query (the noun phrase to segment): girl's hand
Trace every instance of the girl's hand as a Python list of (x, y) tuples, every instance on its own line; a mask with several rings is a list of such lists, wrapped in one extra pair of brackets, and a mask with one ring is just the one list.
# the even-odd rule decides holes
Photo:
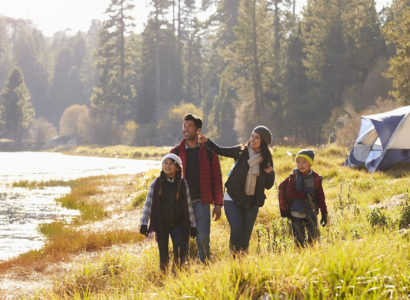
[(206, 143), (208, 140), (209, 139), (205, 136), (201, 134), (199, 135), (198, 136), (198, 142), (201, 143)]

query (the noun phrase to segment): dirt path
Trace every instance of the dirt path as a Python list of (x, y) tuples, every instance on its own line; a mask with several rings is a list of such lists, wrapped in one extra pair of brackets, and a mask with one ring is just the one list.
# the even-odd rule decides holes
[[(110, 230), (119, 229), (131, 229), (137, 226), (140, 212), (138, 209), (132, 210), (128, 210), (131, 195), (136, 192), (136, 179), (137, 175), (122, 175), (118, 176), (104, 178), (98, 187), (104, 191), (93, 196), (94, 200), (104, 203), (105, 209), (109, 212), (109, 216), (103, 220), (84, 225), (78, 228), (80, 230), (99, 231), (110, 227)], [(46, 266), (40, 270), (36, 270), (32, 268), (12, 267), (5, 273), (0, 275), (0, 299), (19, 299), (29, 297), (35, 291), (51, 288), (54, 280), (60, 280), (84, 262), (84, 253), (74, 255), (71, 255), (68, 260), (55, 263)], [(125, 245), (115, 245), (104, 250), (87, 253), (87, 259), (91, 261), (97, 260), (103, 254), (109, 252), (122, 252), (127, 251), (131, 253), (138, 253), (142, 249), (137, 245), (123, 244)]]

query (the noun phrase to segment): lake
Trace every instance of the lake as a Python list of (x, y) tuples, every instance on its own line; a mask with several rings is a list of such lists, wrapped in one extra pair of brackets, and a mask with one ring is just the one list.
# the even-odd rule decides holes
[(50, 152), (0, 152), (0, 261), (5, 260), (31, 250), (41, 248), (44, 242), (44, 238), (37, 230), (37, 224), (51, 222), (57, 219), (69, 220), (80, 213), (76, 210), (65, 209), (53, 200), (70, 192), (70, 187), (47, 187), (40, 189), (13, 188), (12, 184), (21, 180), (36, 181), (63, 180), (67, 181), (84, 177), (103, 175), (133, 174), (160, 167), (160, 161), (77, 156), (73, 156)]

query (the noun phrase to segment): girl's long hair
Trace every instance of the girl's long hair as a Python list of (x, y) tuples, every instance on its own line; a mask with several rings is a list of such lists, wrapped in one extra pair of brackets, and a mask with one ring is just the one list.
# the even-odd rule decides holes
[[(179, 200), (180, 198), (180, 192), (182, 180), (181, 172), (181, 168), (176, 163), (176, 165), (178, 169), (176, 173), (175, 178), (177, 185), (176, 200)], [(162, 196), (163, 188), (163, 181), (164, 183), (167, 179), (167, 177), (164, 171), (161, 170), (160, 177), (160, 185), (159, 194), (160, 198)]]

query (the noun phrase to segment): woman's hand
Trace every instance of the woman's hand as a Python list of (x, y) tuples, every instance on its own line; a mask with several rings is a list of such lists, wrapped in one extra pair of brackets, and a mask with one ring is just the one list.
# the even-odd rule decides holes
[(209, 139), (205, 136), (201, 134), (199, 134), (198, 137), (198, 142), (201, 143), (206, 143), (208, 140)]
[(267, 173), (269, 173), (273, 171), (273, 167), (269, 164), (271, 163), (269, 163), (267, 168), (266, 168), (263, 170)]

